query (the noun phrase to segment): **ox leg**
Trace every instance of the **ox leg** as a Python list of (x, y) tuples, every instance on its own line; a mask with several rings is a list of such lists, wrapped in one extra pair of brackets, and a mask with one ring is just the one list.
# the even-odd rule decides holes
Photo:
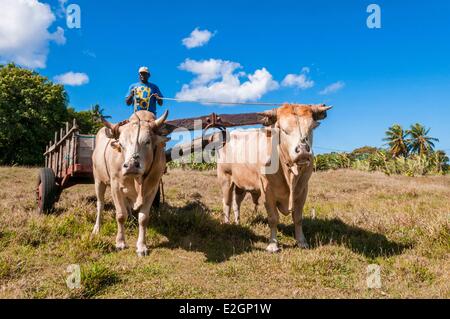
[(147, 256), (148, 254), (148, 249), (146, 245), (146, 229), (148, 224), (149, 218), (150, 205), (145, 204), (142, 210), (141, 209), (138, 215), (139, 229), (138, 239), (136, 245), (136, 252), (139, 257)]
[(101, 224), (101, 214), (104, 208), (104, 197), (106, 189), (106, 184), (102, 182), (98, 181), (95, 181), (95, 189), (97, 200), (97, 211), (96, 220), (93, 231), (92, 232), (93, 235), (97, 235), (99, 233)]
[(149, 219), (149, 215), (152, 204), (159, 189), (159, 183), (154, 188), (154, 192), (150, 196), (144, 203), (139, 212), (138, 216), (139, 228), (139, 232), (137, 241), (136, 246), (136, 252), (139, 257), (142, 257), (148, 255), (148, 249), (146, 245), (146, 232)]
[(228, 224), (229, 223), (229, 219), (231, 207), (233, 196), (233, 191), (234, 185), (231, 181), (230, 178), (226, 178), (228, 179), (222, 180), (221, 184), (223, 196), (223, 204), (224, 222)]
[(254, 206), (254, 210), (255, 216), (258, 212), (258, 209), (259, 199), (261, 195), (262, 194), (258, 191), (252, 191), (251, 193), (252, 199)]
[(276, 203), (268, 202), (265, 205), (268, 215), (268, 222), (270, 230), (270, 237), (269, 244), (266, 249), (269, 253), (270, 252), (274, 253), (279, 251), (278, 243), (277, 238), (277, 228), (279, 221), (279, 214), (275, 204)]
[(295, 238), (297, 242), (298, 247), (303, 248), (307, 248), (309, 247), (303, 232), (302, 225), (302, 218), (303, 208), (305, 203), (308, 190), (307, 186), (296, 203), (295, 207), (292, 213), (292, 216), (294, 224), (295, 234)]
[(245, 197), (246, 193), (245, 190), (241, 189), (236, 186), (234, 188), (233, 204), (233, 208), (235, 220), (236, 225), (237, 224), (239, 224), (240, 218), (240, 207), (242, 202)]
[(118, 230), (117, 229), (116, 244), (116, 248), (121, 251), (127, 247), (125, 240), (125, 229), (124, 225), (127, 219), (128, 215), (128, 211), (127, 206), (125, 202), (125, 199), (122, 194), (120, 194), (120, 185), (111, 185), (112, 191), (112, 195), (114, 203), (116, 210), (116, 218)]

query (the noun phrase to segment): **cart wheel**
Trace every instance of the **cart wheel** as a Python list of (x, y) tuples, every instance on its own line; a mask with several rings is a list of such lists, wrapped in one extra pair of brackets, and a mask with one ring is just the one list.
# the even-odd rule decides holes
[(50, 168), (42, 168), (39, 173), (36, 192), (37, 196), (38, 208), (38, 212), (41, 213), (48, 212), (52, 210), (55, 200), (57, 192), (57, 186), (55, 180), (55, 176), (53, 170)]

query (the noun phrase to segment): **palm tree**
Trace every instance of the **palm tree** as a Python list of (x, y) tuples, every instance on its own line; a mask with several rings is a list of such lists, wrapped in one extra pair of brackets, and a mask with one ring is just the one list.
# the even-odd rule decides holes
[(106, 119), (110, 118), (112, 117), (108, 115), (104, 115), (104, 109), (99, 106), (101, 105), (98, 104), (96, 104), (91, 107), (91, 112), (92, 112), (94, 116), (101, 116)]
[(410, 147), (411, 151), (420, 155), (425, 155), (434, 149), (435, 146), (433, 142), (437, 142), (440, 141), (436, 138), (430, 137), (428, 135), (430, 128), (426, 128), (422, 125), (417, 123), (411, 126), (407, 133), (411, 137), (406, 141)]
[(433, 152), (431, 156), (432, 161), (433, 161), (437, 171), (441, 173), (442, 172), (448, 167), (448, 164), (449, 158), (445, 152), (446, 151), (440, 150), (436, 150), (438, 151)]
[(393, 157), (406, 156), (408, 155), (408, 146), (405, 139), (407, 134), (399, 124), (394, 124), (385, 132), (386, 136), (383, 140), (388, 142), (386, 143), (390, 148), (390, 152)]

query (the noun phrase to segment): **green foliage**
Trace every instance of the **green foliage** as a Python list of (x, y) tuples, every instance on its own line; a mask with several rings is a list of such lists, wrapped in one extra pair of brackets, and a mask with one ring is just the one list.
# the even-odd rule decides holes
[(349, 168), (351, 167), (351, 157), (346, 153), (337, 153), (333, 152), (328, 154), (321, 154), (316, 156), (314, 163), (316, 170), (323, 170)]
[(169, 168), (173, 169), (174, 168), (190, 169), (195, 170), (202, 171), (207, 170), (216, 169), (217, 165), (215, 158), (212, 158), (212, 160), (208, 162), (206, 162), (202, 159), (198, 159), (196, 158), (194, 153), (192, 153), (188, 156), (184, 156), (180, 159), (174, 160), (168, 163)]
[(365, 159), (372, 154), (373, 154), (380, 150), (379, 149), (375, 147), (369, 146), (364, 146), (353, 150), (350, 154), (350, 155), (352, 159)]
[(390, 152), (393, 157), (408, 157), (409, 153), (421, 155), (427, 155), (433, 152), (435, 146), (434, 142), (440, 141), (438, 139), (428, 136), (430, 129), (425, 128), (422, 124), (417, 123), (413, 125), (412, 124), (409, 130), (404, 130), (399, 124), (395, 124), (386, 131), (386, 136), (383, 140), (388, 142)]
[[(410, 176), (433, 175), (442, 175), (449, 172), (449, 158), (444, 151), (436, 151), (430, 152), (426, 155), (411, 154), (407, 157), (402, 156), (396, 157), (392, 157), (391, 152), (387, 150), (367, 146), (356, 149), (350, 153), (335, 153), (319, 154), (314, 157), (314, 170), (321, 171), (343, 169), (353, 169), (370, 172), (380, 171), (388, 175), (405, 175)], [(172, 161), (168, 163), (169, 168), (178, 168), (196, 170), (200, 171), (216, 169), (217, 166), (215, 161), (207, 163), (195, 159), (194, 153), (177, 160)]]
[(41, 165), (43, 161), (43, 152), (49, 141), (54, 139), (54, 132), (59, 131), (66, 121), (71, 122), (75, 118), (80, 128), (81, 133), (95, 134), (101, 125), (95, 121), (95, 115), (104, 113), (97, 104), (89, 111), (76, 112), (73, 108), (67, 108), (68, 96), (63, 86), (53, 83), (45, 77), (33, 71), (18, 67), (12, 63), (7, 65), (0, 65), (0, 165), (11, 165), (15, 164), (26, 165)]
[(435, 146), (433, 142), (438, 142), (439, 140), (437, 138), (429, 137), (428, 134), (430, 130), (426, 128), (422, 125), (418, 123), (411, 126), (407, 133), (410, 137), (407, 142), (411, 151), (417, 154), (422, 155), (426, 155), (433, 151), (434, 147)]
[(0, 66), (0, 164), (21, 164), (28, 165), (40, 163), (44, 160), (42, 154), (48, 141), (52, 139), (54, 132), (59, 129), (67, 117), (67, 95), (62, 85), (57, 85), (35, 72), (12, 65)]
[(340, 153), (320, 154), (315, 157), (315, 170), (320, 171), (333, 169), (348, 168), (371, 172), (376, 171), (384, 172), (389, 175), (398, 174), (410, 176), (433, 175), (441, 175), (449, 172), (449, 159), (444, 151), (431, 152), (426, 155), (419, 155), (413, 154), (407, 157), (402, 156), (396, 157), (391, 157), (389, 151), (383, 150), (379, 150), (374, 153), (367, 154), (363, 157), (352, 156), (353, 152), (348, 154), (346, 153)]
[(84, 134), (96, 134), (99, 129), (103, 127), (103, 124), (97, 120), (98, 115), (102, 115), (104, 118), (108, 118), (110, 116), (104, 116), (102, 108), (101, 110), (98, 104), (93, 106), (91, 110), (85, 111), (81, 111), (77, 112), (72, 108), (68, 108), (68, 119), (71, 120), (75, 119), (80, 129), (80, 132)]
[(404, 131), (402, 127), (398, 124), (394, 124), (385, 132), (386, 136), (383, 140), (386, 141), (390, 148), (390, 152), (393, 157), (404, 156), (408, 155), (409, 148), (406, 139), (408, 133)]

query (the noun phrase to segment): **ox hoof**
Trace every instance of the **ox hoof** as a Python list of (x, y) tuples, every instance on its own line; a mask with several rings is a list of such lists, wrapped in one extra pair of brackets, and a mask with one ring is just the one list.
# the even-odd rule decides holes
[(267, 246), (266, 251), (267, 251), (271, 253), (275, 253), (280, 251), (280, 249), (277, 244), (278, 243), (271, 243)]
[(93, 236), (97, 236), (99, 234), (100, 228), (98, 226), (94, 226), (93, 230), (91, 234)]
[(136, 252), (139, 258), (140, 257), (144, 257), (148, 255), (149, 254), (149, 250), (145, 247), (146, 248), (137, 249)]
[(297, 246), (302, 249), (308, 249), (309, 247), (308, 243), (305, 241), (303, 241), (299, 242), (301, 241), (297, 242)]
[(116, 243), (116, 249), (119, 251), (123, 250), (127, 248), (127, 246), (125, 242), (118, 242), (120, 243)]

